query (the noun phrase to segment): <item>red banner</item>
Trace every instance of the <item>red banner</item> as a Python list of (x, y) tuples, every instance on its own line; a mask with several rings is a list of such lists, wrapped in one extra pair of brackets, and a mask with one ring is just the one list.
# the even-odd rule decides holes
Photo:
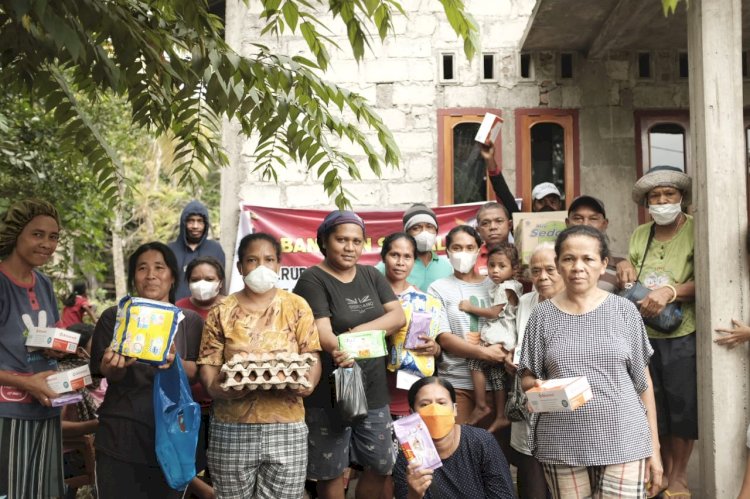
[[(265, 232), (280, 240), (282, 253), (279, 287), (291, 290), (304, 269), (319, 263), (322, 259), (316, 240), (317, 228), (330, 210), (309, 210), (274, 208), (246, 205), (241, 205), (237, 244), (243, 236), (251, 232)], [(393, 211), (356, 211), (366, 223), (366, 238), (360, 264), (374, 265), (380, 261), (380, 252), (383, 239), (389, 234), (403, 230), (403, 210)], [(439, 232), (435, 248), (441, 254), (445, 254), (445, 235), (455, 226), (468, 223), (474, 225), (476, 212), (481, 203), (434, 207), (439, 225)], [(234, 269), (231, 291), (236, 291), (242, 287), (238, 272)]]

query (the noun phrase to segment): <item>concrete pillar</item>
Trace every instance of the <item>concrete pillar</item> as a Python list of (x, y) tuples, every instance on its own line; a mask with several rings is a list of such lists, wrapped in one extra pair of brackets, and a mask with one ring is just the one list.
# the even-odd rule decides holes
[(701, 491), (695, 491), (693, 496), (709, 498), (735, 498), (741, 485), (746, 459), (745, 435), (748, 418), (748, 360), (747, 347), (730, 350), (713, 344), (714, 328), (729, 324), (732, 318), (750, 321), (748, 272), (744, 238), (747, 228), (741, 56), (741, 24), (742, 12), (740, 0), (691, 0), (688, 9), (688, 42), (691, 126), (694, 164), (689, 166), (694, 188), (696, 295), (697, 309), (698, 375), (700, 437)]

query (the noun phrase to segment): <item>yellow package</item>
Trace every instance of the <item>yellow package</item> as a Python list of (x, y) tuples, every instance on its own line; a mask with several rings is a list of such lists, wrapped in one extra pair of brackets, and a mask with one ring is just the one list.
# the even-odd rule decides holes
[(426, 336), (433, 339), (439, 334), (439, 327), (441, 304), (439, 300), (432, 296), (420, 291), (413, 291), (402, 295), (400, 299), (406, 318), (406, 325), (400, 330), (388, 338), (389, 354), (387, 368), (392, 372), (399, 370), (407, 371), (418, 376), (431, 376), (435, 370), (435, 359), (431, 356), (418, 355), (406, 348), (405, 344), (418, 344), (418, 336)]
[(126, 296), (119, 302), (114, 334), (111, 347), (114, 351), (126, 356), (135, 358), (142, 362), (158, 365), (165, 363), (167, 355), (172, 344), (179, 322), (183, 319), (184, 315), (178, 307), (167, 303), (142, 298)]

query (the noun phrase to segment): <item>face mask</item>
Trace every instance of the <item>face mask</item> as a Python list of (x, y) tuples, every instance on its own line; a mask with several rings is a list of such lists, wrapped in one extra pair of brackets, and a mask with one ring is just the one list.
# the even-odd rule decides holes
[(448, 255), (450, 263), (455, 270), (460, 273), (469, 273), (473, 269), (478, 257), (478, 253), (474, 252), (455, 252)]
[(445, 437), (451, 431), (455, 424), (455, 418), (453, 406), (448, 406), (432, 403), (421, 408), (417, 411), (423, 420), (430, 434), (433, 439), (439, 439)]
[(674, 222), (681, 212), (681, 203), (676, 203), (672, 204), (649, 205), (649, 213), (657, 225), (668, 225)]
[(262, 294), (274, 288), (278, 281), (279, 277), (277, 273), (271, 269), (263, 265), (260, 265), (244, 277), (244, 281), (250, 290), (256, 293)]
[(419, 252), (426, 252), (431, 251), (436, 241), (436, 234), (424, 230), (413, 237), (415, 238), (417, 250)]
[(219, 281), (212, 281), (200, 280), (189, 284), (189, 288), (194, 299), (198, 301), (208, 301), (218, 295), (219, 291)]

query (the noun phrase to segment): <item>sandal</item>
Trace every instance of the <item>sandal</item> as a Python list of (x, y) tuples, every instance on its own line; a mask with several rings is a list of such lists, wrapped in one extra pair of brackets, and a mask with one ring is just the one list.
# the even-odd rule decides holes
[(687, 491), (683, 492), (672, 492), (668, 489), (663, 490), (664, 495), (668, 498), (677, 497), (691, 498), (691, 492)]

